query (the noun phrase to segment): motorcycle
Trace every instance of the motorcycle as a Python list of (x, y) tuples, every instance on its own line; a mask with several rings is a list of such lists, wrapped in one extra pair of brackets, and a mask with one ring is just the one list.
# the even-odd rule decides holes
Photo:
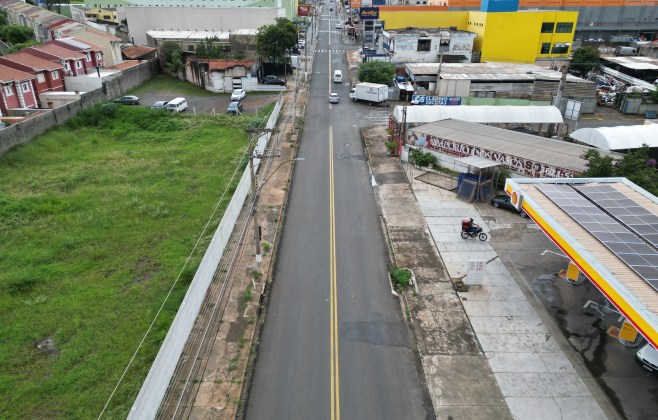
[(470, 237), (473, 238), (478, 238), (482, 241), (486, 241), (488, 237), (486, 233), (482, 231), (482, 228), (478, 226), (474, 226), (475, 228), (476, 229), (472, 232), (468, 232), (467, 230), (462, 229), (461, 234), (462, 239), (466, 239)]

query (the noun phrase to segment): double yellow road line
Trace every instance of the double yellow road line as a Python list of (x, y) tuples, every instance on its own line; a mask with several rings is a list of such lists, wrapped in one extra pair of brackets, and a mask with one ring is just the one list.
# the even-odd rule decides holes
[(330, 357), (331, 415), (330, 420), (340, 420), (340, 395), (338, 345), (338, 321), (337, 296), (336, 251), (335, 218), (334, 183), (334, 171), (333, 130), (330, 125), (329, 132), (329, 177), (330, 189), (329, 193), (330, 201), (329, 205), (330, 215), (330, 318)]

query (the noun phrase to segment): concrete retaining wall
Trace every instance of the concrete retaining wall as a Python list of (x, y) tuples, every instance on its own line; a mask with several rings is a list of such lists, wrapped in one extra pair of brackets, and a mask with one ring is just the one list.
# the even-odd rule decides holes
[(159, 72), (157, 60), (142, 63), (137, 66), (124, 70), (120, 73), (103, 79), (103, 84), (102, 88), (83, 93), (81, 99), (56, 109), (47, 111), (32, 118), (0, 130), (0, 155), (4, 154), (13, 147), (26, 143), (56, 125), (65, 123), (68, 119), (74, 116), (84, 108), (93, 106), (102, 102), (113, 99), (122, 95), (129, 90), (139, 86)]

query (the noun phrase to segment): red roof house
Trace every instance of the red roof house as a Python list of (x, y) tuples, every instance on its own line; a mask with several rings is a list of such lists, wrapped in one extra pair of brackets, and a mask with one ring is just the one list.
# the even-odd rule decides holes
[(36, 76), (35, 87), (38, 95), (45, 92), (50, 92), (65, 91), (64, 80), (64, 75), (65, 71), (63, 65), (25, 52), (20, 51), (4, 56), (0, 56), (0, 65), (10, 67)]
[(6, 66), (0, 65), (0, 114), (6, 115), (8, 109), (17, 108), (37, 108), (37, 99), (33, 82), (37, 76)]
[(87, 71), (85, 64), (85, 55), (53, 44), (43, 44), (45, 45), (29, 47), (22, 50), (27, 53), (55, 62), (60, 63), (64, 66), (66, 76), (73, 76), (84, 75)]

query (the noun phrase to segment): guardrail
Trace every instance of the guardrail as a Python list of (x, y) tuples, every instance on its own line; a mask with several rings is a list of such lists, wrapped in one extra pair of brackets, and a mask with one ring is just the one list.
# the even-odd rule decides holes
[[(127, 419), (152, 419), (156, 416), (185, 344), (191, 331), (202, 304), (205, 296), (232, 232), (237, 219), (248, 195), (251, 182), (248, 166), (244, 172), (231, 200), (204, 256), (157, 355), (134, 403)], [(281, 110), (283, 101), (280, 96), (267, 122), (266, 128), (274, 128)], [(265, 149), (272, 133), (265, 133), (257, 139), (256, 150), (261, 154)], [(260, 166), (260, 159), (254, 159), (254, 168), (256, 172)]]

